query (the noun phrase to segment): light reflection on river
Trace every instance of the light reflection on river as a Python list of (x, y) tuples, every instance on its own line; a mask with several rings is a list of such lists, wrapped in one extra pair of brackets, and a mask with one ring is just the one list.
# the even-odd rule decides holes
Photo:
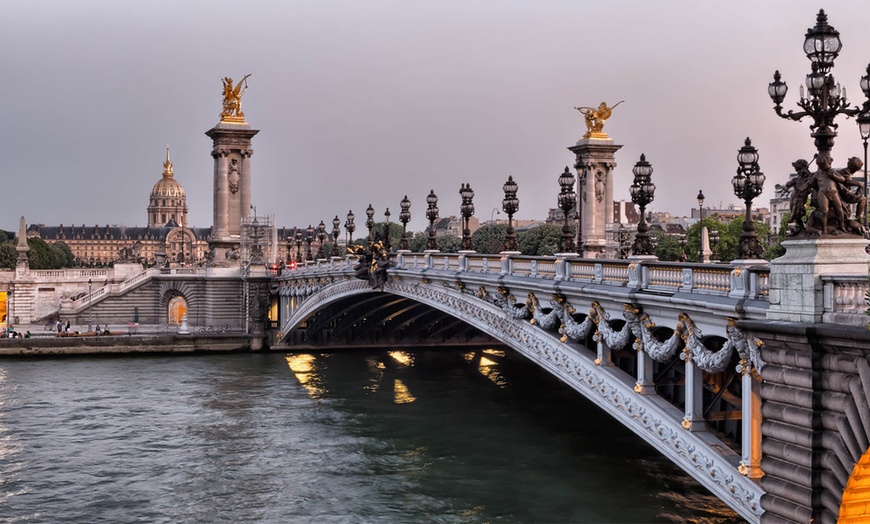
[(720, 524), (742, 521), (682, 472), (579, 395), (509, 351), (446, 350), (354, 352), (303, 355), (249, 354), (157, 357), (75, 358), (0, 361), (0, 518), (7, 522), (86, 523), (195, 523), (206, 522), (321, 523), (702, 522)]

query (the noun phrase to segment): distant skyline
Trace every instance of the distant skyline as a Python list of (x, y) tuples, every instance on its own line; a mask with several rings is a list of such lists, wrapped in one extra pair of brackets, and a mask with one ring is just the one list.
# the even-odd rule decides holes
[[(689, 216), (701, 189), (712, 207), (740, 204), (730, 188), (738, 150), (750, 136), (768, 180), (756, 204), (766, 208), (776, 183), (784, 183), (795, 159), (812, 157), (814, 150), (808, 122), (790, 122), (776, 116), (766, 88), (777, 68), (790, 88), (783, 108), (796, 109), (798, 89), (811, 69), (802, 49), (803, 36), (822, 7), (844, 43), (832, 72), (857, 106), (865, 100), (857, 83), (870, 62), (870, 9), (864, 1), (627, 1), (367, 1), (297, 2), (153, 1), (143, 2), (14, 0), (4, 3), (4, 82), (0, 83), (3, 108), (2, 229), (16, 231), (21, 214), (28, 223), (145, 226), (149, 192), (161, 176), (166, 146), (170, 145), (175, 177), (187, 192), (191, 226), (212, 225), (212, 143), (204, 133), (219, 122), (222, 77), (252, 75), (242, 104), (248, 122), (261, 132), (253, 139), (252, 200), (259, 214), (275, 214), (277, 226), (306, 227), (354, 212), (359, 233), (371, 203), (380, 222), (388, 206), (396, 223), (403, 195), (411, 199), (412, 231), (425, 228), (425, 196), (434, 189), (442, 217), (459, 214), (459, 184), (471, 183), (477, 216), (483, 223), (501, 209), (502, 185), (510, 174), (519, 183), (520, 219), (543, 219), (556, 204), (559, 174), (575, 160), (568, 149), (585, 133), (583, 116), (573, 108), (623, 101), (603, 128), (617, 144), (614, 199), (630, 201), (631, 169), (643, 152), (652, 166), (657, 198), (647, 209)], [(839, 167), (851, 156), (864, 156), (855, 120), (841, 118), (833, 158)]]

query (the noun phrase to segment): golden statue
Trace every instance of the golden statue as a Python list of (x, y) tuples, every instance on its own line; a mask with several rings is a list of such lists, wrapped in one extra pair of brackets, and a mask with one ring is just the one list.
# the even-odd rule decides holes
[(586, 107), (575, 107), (575, 109), (581, 112), (585, 118), (587, 128), (587, 132), (583, 137), (584, 139), (595, 138), (608, 138), (608, 135), (602, 131), (605, 122), (611, 115), (613, 109), (625, 101), (623, 100), (612, 106), (608, 107), (605, 102), (601, 102), (598, 108)]
[[(247, 89), (247, 83), (246, 79), (252, 75), (247, 73), (234, 87), (232, 77), (226, 77), (222, 79), (223, 89), (223, 110), (220, 115), (221, 121), (228, 122), (244, 122), (244, 114), (241, 109), (241, 99)], [(244, 84), (244, 88), (242, 90), (242, 84)]]

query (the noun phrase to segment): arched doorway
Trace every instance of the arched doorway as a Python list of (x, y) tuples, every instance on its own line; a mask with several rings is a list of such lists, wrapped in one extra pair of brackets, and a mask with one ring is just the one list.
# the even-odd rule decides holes
[(183, 296), (175, 296), (168, 302), (168, 324), (173, 325), (179, 325), (183, 317), (187, 311), (187, 303)]
[(849, 523), (867, 522), (870, 518), (870, 450), (867, 450), (858, 462), (854, 466), (844, 491), (839, 512), (838, 523), (844, 524)]

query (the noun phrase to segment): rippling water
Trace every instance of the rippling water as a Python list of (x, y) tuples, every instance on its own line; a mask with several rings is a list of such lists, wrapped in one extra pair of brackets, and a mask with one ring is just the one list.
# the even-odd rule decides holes
[(0, 521), (18, 523), (206, 523), (210, 522), (327, 523), (701, 522), (715, 524), (742, 522), (737, 516), (643, 442), (580, 396), (519, 357), (499, 351), (450, 350), (394, 351), (299, 355), (251, 354), (155, 357), (77, 358), (0, 361)]

